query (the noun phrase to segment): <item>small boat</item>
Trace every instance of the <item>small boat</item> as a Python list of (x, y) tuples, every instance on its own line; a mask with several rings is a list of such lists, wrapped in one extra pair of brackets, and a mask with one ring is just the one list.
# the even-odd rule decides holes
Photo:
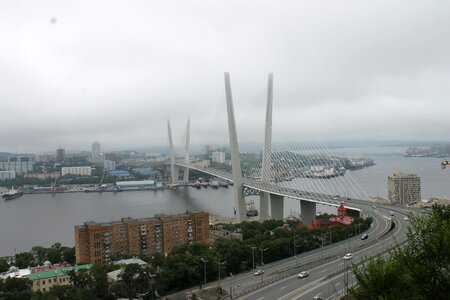
[(21, 197), (23, 194), (24, 193), (14, 189), (14, 187), (12, 187), (11, 190), (1, 196), (6, 200), (10, 200)]
[(259, 213), (254, 204), (254, 202), (253, 200), (247, 203), (246, 204), (246, 213), (248, 217), (253, 217), (258, 216)]
[(210, 184), (210, 186), (214, 189), (218, 189), (219, 188), (219, 184), (218, 181), (212, 181)]
[(229, 185), (228, 182), (224, 181), (220, 181), (219, 184), (220, 187), (223, 187), (228, 188)]

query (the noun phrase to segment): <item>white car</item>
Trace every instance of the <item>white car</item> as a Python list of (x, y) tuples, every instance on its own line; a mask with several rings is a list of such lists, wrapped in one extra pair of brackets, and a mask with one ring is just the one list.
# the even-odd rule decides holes
[(302, 271), (302, 272), (298, 274), (298, 278), (305, 278), (309, 276), (309, 273), (306, 271)]
[(408, 221), (410, 219), (408, 217), (404, 217), (404, 221)]
[(254, 276), (258, 276), (264, 274), (264, 270), (257, 270), (254, 274)]
[(342, 258), (345, 260), (349, 260), (353, 258), (353, 254), (352, 253), (348, 253)]

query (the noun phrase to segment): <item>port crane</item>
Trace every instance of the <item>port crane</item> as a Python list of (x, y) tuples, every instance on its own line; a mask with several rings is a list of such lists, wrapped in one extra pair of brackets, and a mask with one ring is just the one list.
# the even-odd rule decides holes
[(450, 165), (450, 162), (448, 161), (442, 161), (441, 164), (441, 168), (444, 169), (445, 169), (447, 165)]

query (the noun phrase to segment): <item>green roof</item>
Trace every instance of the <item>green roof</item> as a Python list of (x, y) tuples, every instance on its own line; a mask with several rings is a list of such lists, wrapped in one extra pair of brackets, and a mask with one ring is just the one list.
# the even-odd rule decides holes
[(77, 272), (81, 269), (90, 269), (92, 266), (92, 264), (84, 264), (86, 265), (82, 265), (71, 267), (66, 267), (54, 270), (49, 270), (36, 273), (31, 273), (33, 274), (28, 275), (28, 279), (32, 280), (45, 279), (55, 277), (66, 276), (69, 271), (73, 270)]

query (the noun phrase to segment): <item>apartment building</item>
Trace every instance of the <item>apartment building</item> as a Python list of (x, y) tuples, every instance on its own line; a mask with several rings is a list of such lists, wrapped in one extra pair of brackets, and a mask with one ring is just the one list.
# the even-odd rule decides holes
[(209, 214), (205, 212), (200, 212), (196, 213), (188, 211), (186, 213), (172, 216), (161, 215), (157, 215), (153, 217), (136, 219), (132, 218), (123, 218), (119, 221), (104, 223), (90, 222), (86, 222), (82, 225), (75, 226), (75, 241), (76, 263), (104, 263), (109, 262), (111, 257), (116, 254), (130, 254), (135, 255), (159, 252), (169, 253), (174, 246), (194, 242), (209, 243), (210, 239), (209, 234)]
[(393, 173), (388, 176), (388, 199), (393, 203), (402, 205), (406, 205), (415, 202), (420, 201), (421, 195), (421, 188), (420, 177), (416, 175), (412, 174), (402, 173)]
[(62, 167), (61, 170), (61, 176), (70, 175), (76, 175), (87, 176), (91, 176), (91, 174), (92, 168), (89, 166), (82, 166), (80, 167)]

